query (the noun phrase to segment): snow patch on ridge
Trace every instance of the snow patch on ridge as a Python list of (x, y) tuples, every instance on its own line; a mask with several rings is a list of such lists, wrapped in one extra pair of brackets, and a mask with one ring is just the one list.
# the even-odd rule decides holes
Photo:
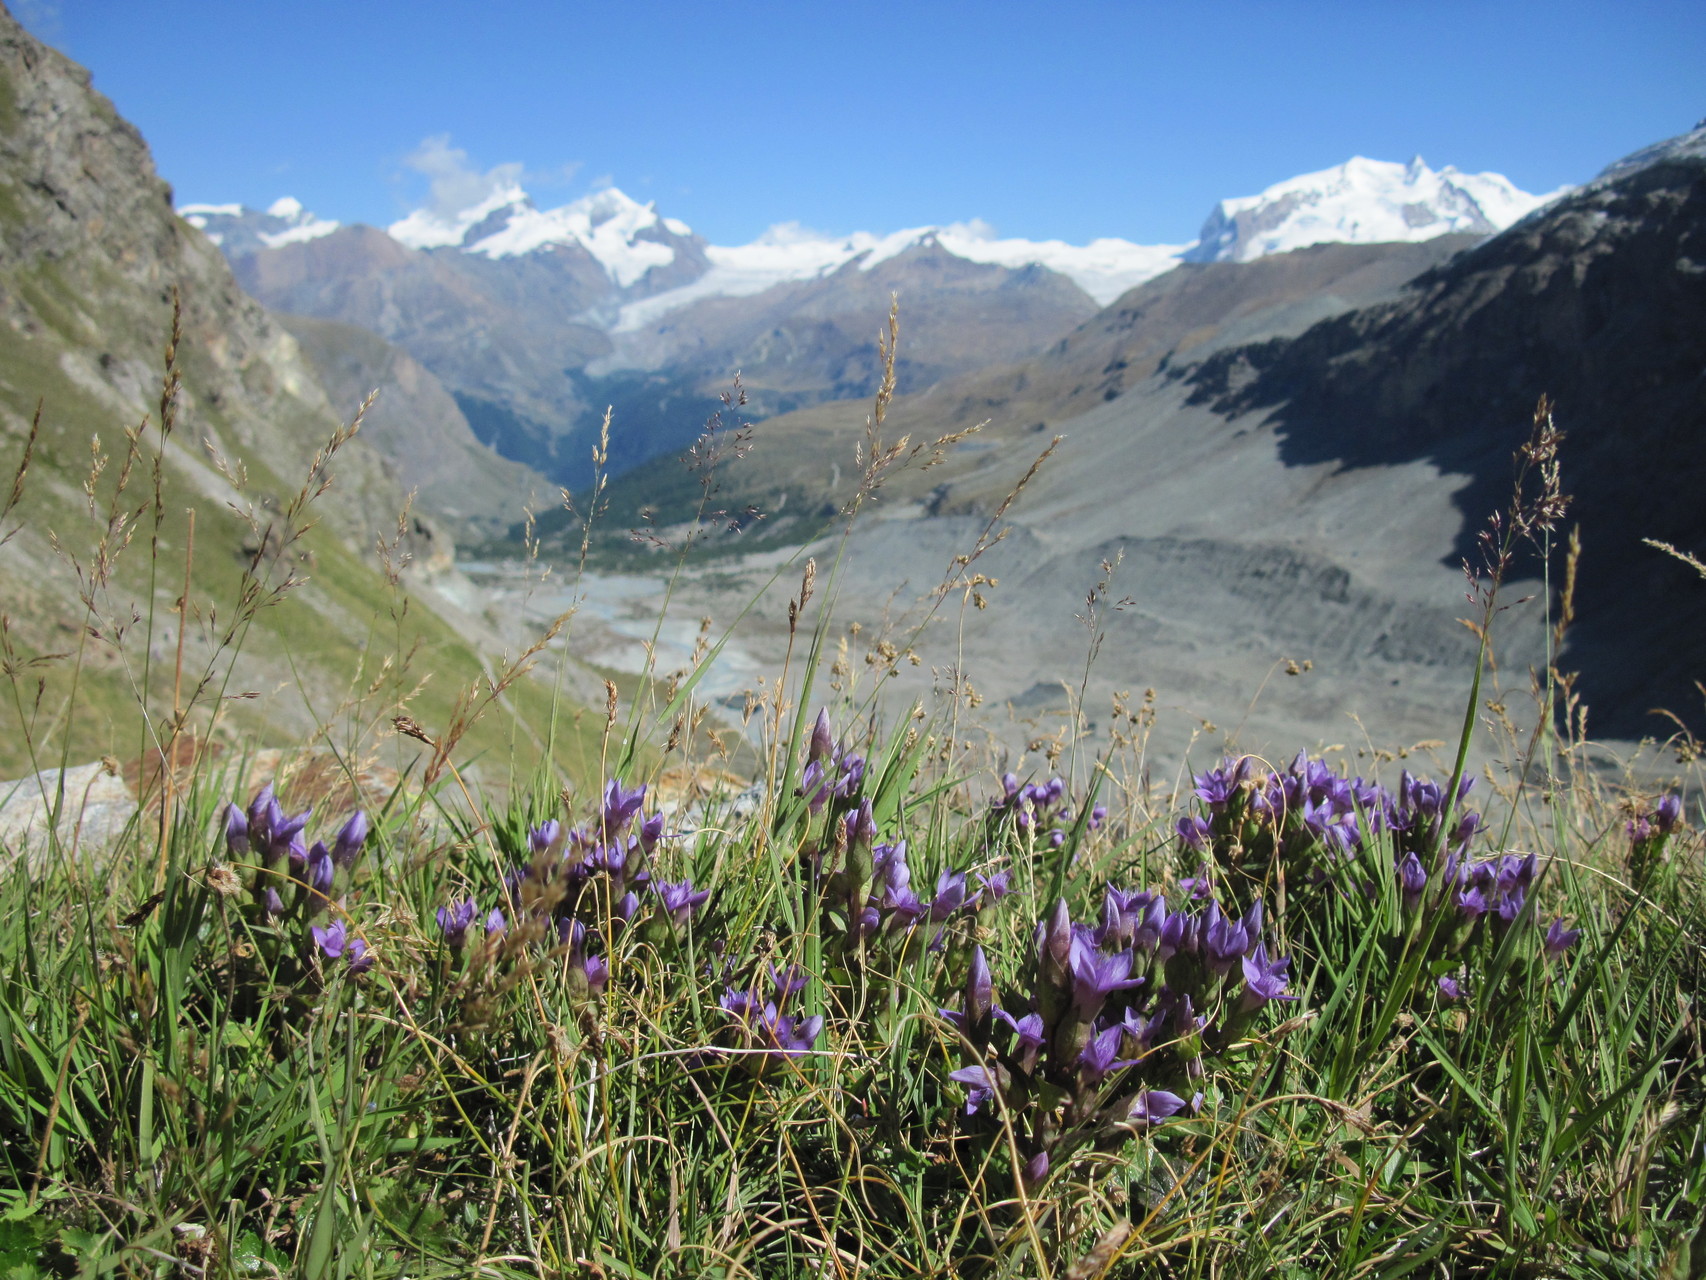
[(996, 238), (988, 224), (978, 222), (911, 228), (885, 234), (862, 232), (832, 237), (788, 222), (773, 226), (755, 241), (741, 246), (706, 246), (709, 271), (691, 284), (624, 305), (613, 330), (624, 333), (644, 328), (670, 312), (707, 298), (751, 296), (778, 285), (820, 278), (855, 262), (867, 271), (913, 248), (933, 241), (949, 253), (971, 261), (1015, 268), (1038, 264), (1068, 276), (1103, 306), (1125, 291), (1172, 268), (1187, 245), (1144, 246), (1116, 238), (1099, 239), (1084, 247), (1053, 240), (1041, 242)]

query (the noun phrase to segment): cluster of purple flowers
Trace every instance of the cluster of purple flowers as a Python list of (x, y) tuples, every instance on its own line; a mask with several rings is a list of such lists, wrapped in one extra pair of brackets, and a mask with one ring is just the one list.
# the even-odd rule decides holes
[[(225, 810), (224, 838), (228, 854), (235, 860), (249, 857), (256, 868), (251, 890), (259, 923), (274, 923), (292, 916), (311, 921), (329, 907), (341, 873), (349, 875), (369, 835), (369, 821), (364, 811), (354, 811), (327, 845), (322, 839), (308, 845), (305, 831), (312, 809), (288, 816), (268, 783), (252, 799), (246, 810), (231, 802)], [(311, 926), (308, 932), (326, 960), (344, 959), (351, 974), (361, 974), (374, 963), (364, 939), (350, 936), (345, 921), (341, 917), (327, 927)]]
[(589, 950), (595, 940), (611, 943), (631, 924), (647, 928), (660, 939), (683, 927), (708, 898), (708, 891), (695, 891), (691, 881), (672, 882), (653, 879), (652, 856), (665, 836), (663, 814), (642, 815), (646, 786), (627, 788), (614, 778), (606, 783), (599, 809), (587, 824), (570, 830), (554, 818), (528, 830), (528, 863), (515, 868), (504, 880), (502, 904), (483, 916), (472, 898), (437, 909), (437, 922), (452, 951), (464, 949), (476, 920), (482, 918), (484, 936), (495, 946), (507, 939), (519, 947), (535, 941), (560, 948), (567, 959), (570, 982), (585, 991), (602, 990), (609, 977), (608, 959)]
[(884, 939), (896, 940), (903, 951), (922, 935), (928, 950), (946, 946), (948, 922), (956, 917), (969, 918), (1012, 892), (1009, 872), (977, 873), (975, 886), (967, 872), (945, 867), (937, 876), (933, 892), (926, 897), (915, 887), (905, 839), (880, 844), (872, 799), (863, 793), (866, 776), (865, 760), (837, 745), (827, 710), (820, 710), (813, 726), (800, 788), (813, 817), (830, 806), (821, 843), (805, 842), (801, 850), (811, 879), (822, 886), (826, 914), (825, 931), (852, 951)]
[[(933, 893), (925, 900), (912, 888), (912, 873), (907, 861), (907, 841), (875, 845), (870, 851), (871, 872), (868, 891), (852, 922), (851, 940), (903, 935), (920, 925), (943, 926), (957, 915), (972, 916), (983, 906), (994, 904), (1012, 892), (1011, 874), (1005, 871), (976, 874), (977, 888), (971, 889), (966, 872), (945, 868), (938, 874)], [(940, 949), (946, 933), (936, 929), (929, 942), (932, 949)]]
[[(1063, 779), (1054, 776), (1044, 783), (1021, 784), (1016, 774), (1007, 771), (1001, 778), (1003, 794), (991, 801), (990, 812), (996, 819), (1009, 820), (1022, 833), (1032, 834), (1052, 848), (1061, 848), (1076, 820), (1072, 798)], [(1105, 820), (1108, 812), (1104, 805), (1094, 805), (1085, 819), (1087, 830), (1097, 830)]]
[(1036, 929), (1029, 995), (1022, 1013), (1000, 1007), (981, 946), (973, 951), (960, 1008), (941, 1012), (958, 1029), (969, 1063), (949, 1076), (968, 1088), (968, 1115), (998, 1096), (1020, 1139), (1024, 1179), (1033, 1184), (1045, 1176), (1050, 1163), (1078, 1146), (1159, 1122), (1202, 1101), (1194, 1083), (1204, 1075), (1203, 1053), (1231, 1042), (1259, 1009), (1273, 1001), (1287, 1001), (1289, 957), (1271, 958), (1263, 938), (1263, 911), (1259, 899), (1241, 916), (1229, 915), (1212, 897), (1199, 909), (1170, 910), (1163, 894), (1107, 886), (1097, 924), (1074, 923), (1063, 899)]
[[(1504, 854), (1477, 861), (1468, 857), (1470, 842), (1486, 828), (1479, 814), (1463, 807), (1475, 780), (1463, 778), (1451, 802), (1444, 786), (1404, 771), (1396, 788), (1335, 773), (1325, 762), (1299, 754), (1285, 769), (1271, 772), (1257, 768), (1250, 756), (1230, 760), (1194, 778), (1194, 794), (1207, 812), (1178, 819), (1177, 833), (1188, 848), (1227, 867), (1237, 854), (1274, 852), (1308, 871), (1304, 883), (1325, 881), (1331, 863), (1348, 861), (1376, 838), (1388, 843), (1402, 906), (1418, 923), (1439, 909), (1455, 913), (1450, 926), (1433, 934), (1433, 946), (1440, 956), (1454, 955), (1490, 928), (1500, 938), (1512, 928), (1533, 926), (1531, 899), (1539, 863), (1535, 855)], [(1547, 960), (1562, 954), (1580, 935), (1555, 919), (1541, 941)], [(1439, 989), (1450, 1000), (1467, 995), (1464, 983), (1450, 977), (1440, 980)], [(1364, 891), (1373, 896), (1377, 886), (1364, 883)]]
[(1207, 816), (1191, 815), (1178, 819), (1177, 832), (1187, 846), (1200, 853), (1240, 840), (1247, 844), (1258, 832), (1277, 837), (1282, 852), (1291, 855), (1317, 850), (1343, 855), (1356, 853), (1368, 839), (1389, 832), (1398, 851), (1428, 853), (1439, 848), (1441, 823), (1451, 822), (1444, 844), (1460, 856), (1483, 826), (1480, 815), (1461, 806), (1474, 786), (1474, 778), (1463, 778), (1451, 805), (1441, 785), (1403, 772), (1395, 791), (1377, 782), (1335, 773), (1323, 760), (1299, 753), (1285, 769), (1270, 772), (1257, 767), (1253, 756), (1230, 759), (1203, 774), (1193, 775), (1194, 795), (1208, 810)]
[(791, 1000), (805, 988), (809, 979), (801, 967), (793, 964), (781, 970), (767, 964), (767, 982), (726, 986), (718, 1005), (729, 1018), (737, 1049), (744, 1050), (739, 1061), (749, 1074), (760, 1076), (781, 1060), (800, 1057), (813, 1048), (825, 1022), (821, 1015), (802, 1017), (787, 1010)]

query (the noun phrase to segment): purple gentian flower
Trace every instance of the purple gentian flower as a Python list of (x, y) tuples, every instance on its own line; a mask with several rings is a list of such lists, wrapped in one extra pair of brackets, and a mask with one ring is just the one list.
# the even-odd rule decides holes
[(803, 1020), (779, 1013), (774, 1003), (766, 1003), (754, 1021), (754, 1028), (762, 1040), (775, 1052), (787, 1057), (797, 1057), (811, 1049), (824, 1023), (823, 1017), (816, 1016)]
[(940, 924), (961, 908), (969, 906), (974, 910), (976, 905), (975, 895), (968, 901), (966, 889), (966, 873), (944, 869), (939, 875), (934, 896), (930, 905), (930, 917), (933, 922)]
[(1011, 871), (1001, 870), (988, 876), (978, 873), (977, 877), (981, 886), (981, 897), (985, 903), (994, 904), (1012, 893), (1013, 889)]
[(1176, 825), (1177, 832), (1184, 844), (1194, 851), (1200, 853), (1206, 850), (1212, 837), (1212, 829), (1209, 823), (1199, 816), (1186, 816), (1178, 819)]
[(283, 811), (275, 796), (273, 787), (269, 782), (252, 799), (247, 811), (247, 827), (251, 838), (257, 845), (264, 844), (270, 847), (272, 828), (275, 822), (282, 823), (284, 818)]
[(1141, 1125), (1154, 1125), (1176, 1114), (1187, 1106), (1185, 1099), (1169, 1091), (1163, 1090), (1147, 1090), (1140, 1093), (1131, 1106), (1128, 1117), (1131, 1122)]
[(1661, 834), (1670, 834), (1680, 822), (1682, 814), (1682, 803), (1679, 795), (1673, 792), (1665, 794), (1660, 800), (1652, 817), (1652, 825)]
[(808, 762), (814, 762), (831, 757), (834, 747), (833, 728), (826, 708), (821, 708), (814, 723), (808, 746)]
[(352, 975), (360, 975), (370, 970), (374, 963), (374, 957), (368, 953), (366, 941), (356, 936), (348, 941), (346, 952), (347, 968)]
[(774, 964), (767, 965), (773, 989), (774, 1001), (778, 1007), (783, 1007), (788, 997), (798, 993), (808, 985), (809, 976), (803, 966), (797, 963), (792, 963), (785, 968), (778, 970)]
[(1027, 1192), (1035, 1189), (1048, 1175), (1050, 1164), (1048, 1151), (1041, 1151), (1030, 1158), (1021, 1169), (1019, 1181)]
[(437, 908), (436, 919), (447, 943), (453, 948), (461, 948), (478, 909), (472, 898), (450, 906)]
[(990, 1017), (994, 1006), (994, 997), (992, 976), (982, 947), (977, 945), (974, 950), (968, 974), (966, 993), (966, 1014), (973, 1026)]
[(548, 851), (561, 835), (562, 827), (557, 819), (548, 819), (537, 827), (530, 829), (528, 836), (529, 848), (534, 855), (541, 855)]
[(306, 809), (291, 817), (284, 817), (276, 801), (270, 807), (269, 817), (270, 829), (268, 835), (269, 842), (274, 857), (287, 852), (295, 861), (305, 846), (305, 840), (301, 835), (311, 815), (311, 809)]
[(906, 841), (902, 840), (892, 844), (877, 844), (872, 851), (873, 875), (886, 887), (892, 889), (904, 889), (910, 885), (910, 869), (906, 862)]
[(249, 824), (245, 814), (235, 803), (227, 804), (224, 836), (229, 855), (233, 855), (250, 850)]
[(587, 956), (584, 961), (584, 970), (589, 988), (594, 991), (602, 991), (607, 984), (609, 975), (608, 961), (603, 957), (599, 956)]
[(1196, 931), (1194, 923), (1185, 911), (1181, 910), (1164, 917), (1157, 936), (1156, 957), (1163, 964), (1178, 952), (1193, 953), (1196, 949)]
[(365, 842), (370, 830), (369, 819), (363, 810), (355, 810), (336, 834), (331, 852), (335, 864), (346, 868), (352, 866)]
[(488, 937), (507, 933), (507, 922), (504, 912), (499, 908), (494, 908), (486, 917), (484, 927)]
[(1249, 768), (1250, 757), (1242, 756), (1233, 764), (1224, 761), (1221, 766), (1200, 775), (1192, 775), (1195, 786), (1194, 794), (1205, 803), (1217, 810), (1225, 806), (1237, 792)]
[(620, 831), (624, 829), (643, 804), (646, 788), (643, 784), (631, 790), (624, 789), (618, 779), (610, 779), (607, 783), (604, 793), (601, 817), (601, 829), (604, 840), (613, 840)]
[(1297, 996), (1284, 994), (1288, 981), (1289, 956), (1269, 960), (1264, 944), (1258, 942), (1249, 955), (1243, 958), (1242, 967), (1246, 984), (1240, 1007), (1248, 1011), (1274, 1000), (1297, 1000)]
[(858, 791), (866, 771), (866, 763), (863, 757), (856, 755), (847, 756), (841, 763), (839, 776), (834, 787), (834, 793), (838, 798), (847, 799)]
[(844, 821), (847, 840), (850, 846), (856, 844), (870, 844), (876, 839), (877, 831), (872, 804), (869, 798), (862, 798), (856, 810), (847, 814)]
[(1143, 985), (1144, 979), (1130, 977), (1134, 955), (1128, 950), (1109, 957), (1081, 939), (1075, 939), (1070, 952), (1073, 1008), (1079, 1018), (1087, 1023), (1093, 1019), (1113, 992)]
[(358, 937), (350, 937), (345, 922), (341, 917), (325, 928), (314, 926), (310, 928), (311, 936), (327, 959), (345, 958), (347, 967), (353, 975), (363, 973), (372, 967), (373, 957), (368, 955), (365, 941)]
[(719, 998), (719, 1006), (733, 1017), (745, 1021), (757, 1006), (756, 997), (751, 993), (730, 987), (725, 989), (724, 995)]
[(1464, 998), (1466, 994), (1465, 988), (1452, 975), (1441, 975), (1437, 981), (1437, 986), (1443, 999), (1447, 1001), (1456, 1001)]
[(617, 926), (625, 926), (632, 922), (640, 907), (640, 900), (636, 893), (630, 890), (614, 905), (612, 925)]
[(334, 881), (336, 868), (331, 854), (322, 842), (316, 841), (306, 860), (305, 869), (305, 881), (310, 889), (315, 893), (323, 896), (329, 893)]
[(1074, 935), (1069, 909), (1063, 897), (1057, 901), (1048, 919), (1038, 926), (1037, 935), (1039, 958), (1044, 960), (1045, 964), (1051, 962), (1062, 978), (1070, 971)]
[(1092, 1037), (1081, 1051), (1078, 1061), (1080, 1081), (1085, 1088), (1096, 1088), (1109, 1073), (1134, 1065), (1134, 1060), (1120, 1060), (1117, 1056), (1123, 1034), (1122, 1028), (1116, 1025)]
[(1526, 902), (1526, 891), (1519, 887), (1513, 889), (1498, 900), (1495, 910), (1500, 919), (1507, 925), (1514, 923), (1520, 914)]
[(1243, 957), (1250, 948), (1250, 939), (1242, 923), (1224, 915), (1216, 902), (1211, 900), (1203, 918), (1200, 930), (1203, 955), (1211, 972), (1218, 976), (1224, 976), (1236, 961)]
[(888, 928), (894, 932), (900, 932), (911, 927), (928, 914), (929, 908), (908, 887), (897, 888), (889, 887), (882, 897), (882, 906), (889, 913)]
[(1134, 927), (1133, 940), (1135, 946), (1149, 952), (1154, 952), (1160, 944), (1162, 931), (1168, 917), (1165, 897), (1158, 893), (1153, 895), (1148, 903), (1143, 907), (1142, 912)]
[(1427, 873), (1416, 853), (1412, 850), (1408, 852), (1398, 866), (1398, 875), (1403, 903), (1406, 909), (1414, 910), (1418, 905), (1427, 881)]
[(993, 1010), (994, 1015), (1007, 1023), (1014, 1033), (1015, 1041), (1010, 1055), (1021, 1072), (1029, 1076), (1034, 1070), (1040, 1053), (1046, 1042), (1046, 1029), (1040, 1014), (1032, 1012), (1016, 1020), (1004, 1010), (998, 1007)]
[(1457, 893), (1456, 898), (1457, 904), (1463, 916), (1470, 922), (1478, 920), (1488, 909), (1484, 894), (1479, 886), (1460, 889)]
[(800, 792), (807, 800), (808, 811), (815, 815), (821, 810), (829, 797), (830, 789), (826, 779), (826, 768), (823, 762), (815, 759), (807, 762), (802, 772)]
[(676, 927), (684, 926), (693, 912), (708, 899), (708, 890), (695, 892), (690, 879), (678, 883), (666, 882), (655, 882), (652, 886), (658, 895), (664, 909)]
[(949, 1073), (949, 1079), (967, 1086), (969, 1091), (964, 1114), (970, 1115), (975, 1114), (984, 1102), (995, 1096), (1001, 1085), (999, 1077), (1002, 1069), (998, 1066), (988, 1066), (980, 1064), (959, 1069)]
[(1547, 959), (1561, 955), (1577, 942), (1581, 935), (1581, 930), (1564, 928), (1562, 918), (1557, 918), (1552, 922), (1543, 939), (1544, 953)]

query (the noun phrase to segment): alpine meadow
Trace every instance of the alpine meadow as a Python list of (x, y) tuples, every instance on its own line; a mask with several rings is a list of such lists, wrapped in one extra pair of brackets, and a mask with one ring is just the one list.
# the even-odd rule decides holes
[(382, 228), (276, 203), (177, 203), (142, 137), (77, 65), (0, 8), (0, 1277), (1010, 1278), (1706, 1277), (1706, 122), (1541, 195), (1496, 174), (1359, 158), (1220, 202), (1188, 242), (1024, 240), (972, 221), (840, 235), (787, 224), (727, 246), (607, 182), (551, 208), (518, 164), (481, 172), (440, 137), (409, 160), (433, 196)]

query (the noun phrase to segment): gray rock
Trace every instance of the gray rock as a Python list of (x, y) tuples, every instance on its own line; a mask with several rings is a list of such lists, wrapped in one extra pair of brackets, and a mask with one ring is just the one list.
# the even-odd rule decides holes
[(27, 853), (34, 858), (48, 854), (56, 842), (66, 854), (106, 851), (125, 834), (139, 808), (123, 777), (110, 771), (103, 761), (62, 770), (52, 769), (15, 781), (0, 782), (0, 851), (6, 860)]

